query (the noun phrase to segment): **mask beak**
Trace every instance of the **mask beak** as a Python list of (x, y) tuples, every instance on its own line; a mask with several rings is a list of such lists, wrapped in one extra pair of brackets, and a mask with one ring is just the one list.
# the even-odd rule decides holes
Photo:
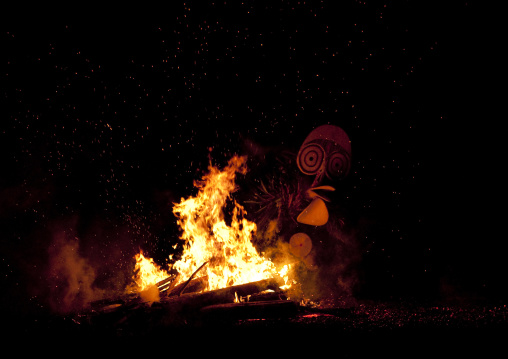
[(326, 197), (319, 193), (322, 191), (334, 191), (335, 189), (330, 186), (321, 186), (312, 188), (307, 191), (307, 196), (312, 199), (311, 203), (301, 212), (297, 218), (297, 222), (304, 224), (316, 226), (321, 226), (326, 224), (328, 220), (329, 216), (327, 208), (325, 201), (329, 202), (330, 200)]
[(324, 195), (324, 192), (329, 191), (327, 192), (331, 192), (335, 191), (335, 188), (331, 186), (326, 185), (324, 186), (320, 186), (311, 188), (307, 190), (306, 194), (307, 194), (308, 198), (312, 199), (316, 198), (320, 198), (326, 202), (330, 202), (330, 199)]

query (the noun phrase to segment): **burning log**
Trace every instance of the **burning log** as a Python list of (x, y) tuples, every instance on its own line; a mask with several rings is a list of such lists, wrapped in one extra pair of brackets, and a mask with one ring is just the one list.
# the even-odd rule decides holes
[[(217, 311), (227, 311), (229, 307), (227, 305), (222, 307), (213, 307), (217, 305), (234, 304), (235, 298), (244, 297), (271, 289), (277, 292), (282, 284), (278, 281), (274, 279), (267, 279), (200, 293), (189, 293), (178, 296), (175, 295), (162, 299), (160, 303), (154, 303), (163, 310), (165, 319), (168, 324), (180, 323), (191, 321), (200, 321), (204, 319), (203, 315), (208, 316), (213, 312)], [(267, 305), (255, 307), (252, 304), (251, 307), (246, 306), (245, 311), (254, 311), (250, 307), (257, 308), (258, 312), (261, 310), (266, 310)], [(238, 311), (235, 306), (231, 306), (233, 311)], [(210, 307), (202, 312), (201, 308)], [(279, 302), (286, 302), (283, 299)]]
[(267, 301), (273, 301), (288, 300), (288, 299), (285, 292), (278, 290), (277, 291), (271, 290), (267, 290), (262, 292), (261, 292), (250, 295), (249, 295), (245, 298), (240, 298), (245, 300), (242, 301), (252, 302)]
[(167, 290), (172, 287), (174, 278), (170, 276), (156, 283), (156, 287), (158, 288), (160, 292), (163, 292)]
[(206, 289), (206, 286), (208, 281), (207, 276), (200, 277), (186, 281), (188, 282), (181, 283), (170, 289), (165, 292), (160, 287), (159, 289), (163, 295), (163, 296), (167, 297), (178, 296), (182, 295), (184, 291), (190, 293), (200, 292)]
[(185, 289), (189, 284), (192, 280), (198, 271), (205, 266), (208, 262), (209, 261), (205, 261), (199, 268), (195, 270), (189, 278), (184, 284), (184, 285), (180, 291), (178, 293), (179, 297), (182, 294)]
[[(105, 300), (94, 302), (94, 309), (87, 314), (82, 312), (78, 320), (82, 323), (86, 322), (94, 328), (114, 332), (141, 332), (152, 329), (161, 330), (168, 330), (190, 326), (194, 327), (205, 324), (232, 324), (235, 320), (250, 319), (277, 318), (287, 318), (295, 314), (298, 310), (298, 304), (287, 299), (284, 292), (280, 288), (283, 284), (281, 279), (267, 279), (204, 292), (185, 293), (178, 295), (184, 289), (183, 284), (172, 289), (172, 295), (161, 296), (160, 301), (148, 302), (139, 295), (129, 294), (115, 300)], [(206, 277), (191, 280), (185, 289), (192, 290), (206, 282)], [(235, 303), (236, 299), (247, 300), (247, 302)]]
[[(175, 295), (180, 296), (187, 288), (191, 289), (191, 292), (196, 292), (204, 290), (206, 288), (207, 278), (206, 276), (196, 279), (198, 280), (192, 280), (198, 271), (206, 265), (209, 261), (205, 261), (199, 268), (194, 271), (187, 281), (176, 286), (166, 293), (167, 296), (171, 296)], [(161, 286), (157, 285), (160, 292), (162, 292), (161, 288), (165, 287), (165, 282)], [(164, 282), (167, 280), (165, 280), (161, 282)]]
[(276, 290), (282, 285), (281, 282), (274, 279), (267, 279), (248, 283), (200, 293), (191, 293), (183, 294), (177, 297), (175, 296), (168, 297), (161, 301), (162, 304), (167, 305), (171, 305), (181, 303), (183, 307), (188, 306), (202, 307), (208, 305), (227, 303), (233, 303), (236, 297), (250, 295), (264, 291), (269, 289)]

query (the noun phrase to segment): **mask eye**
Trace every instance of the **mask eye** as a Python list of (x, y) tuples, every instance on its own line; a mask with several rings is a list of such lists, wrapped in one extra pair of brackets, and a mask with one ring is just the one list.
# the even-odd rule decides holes
[(315, 174), (320, 169), (324, 159), (324, 151), (322, 147), (314, 143), (306, 146), (299, 152), (297, 159), (297, 163), (299, 168), (304, 174), (311, 175)]
[(336, 152), (331, 154), (328, 160), (327, 165), (327, 175), (331, 178), (337, 178), (345, 176), (349, 170), (349, 159), (341, 153)]

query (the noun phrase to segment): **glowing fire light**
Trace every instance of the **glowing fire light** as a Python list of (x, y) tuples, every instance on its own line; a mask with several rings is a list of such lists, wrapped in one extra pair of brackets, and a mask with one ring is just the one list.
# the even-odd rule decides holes
[(146, 258), (141, 251), (135, 257), (136, 260), (134, 280), (134, 285), (129, 288), (130, 290), (137, 291), (141, 291), (145, 290), (149, 287), (162, 280), (168, 277), (169, 275), (166, 271), (160, 268), (151, 258)]
[[(198, 191), (197, 196), (182, 199), (180, 203), (174, 205), (173, 212), (177, 217), (177, 224), (182, 228), (183, 252), (181, 258), (172, 265), (178, 274), (175, 280), (175, 285), (185, 281), (202, 265), (207, 263), (199, 272), (199, 277), (206, 276), (207, 280), (207, 290), (212, 290), (280, 276), (287, 282), (289, 266), (286, 265), (278, 271), (274, 263), (258, 254), (251, 241), (252, 237), (256, 230), (256, 224), (247, 220), (245, 209), (230, 196), (236, 190), (235, 181), (236, 172), (246, 174), (245, 157), (234, 156), (222, 171), (210, 165), (208, 174), (194, 184)], [(137, 282), (153, 284), (167, 277), (167, 272), (161, 270), (149, 260), (140, 255), (139, 262), (151, 265), (152, 269), (139, 270), (138, 275), (144, 278), (138, 278)], [(232, 202), (231, 218), (227, 221), (223, 211), (224, 207)]]

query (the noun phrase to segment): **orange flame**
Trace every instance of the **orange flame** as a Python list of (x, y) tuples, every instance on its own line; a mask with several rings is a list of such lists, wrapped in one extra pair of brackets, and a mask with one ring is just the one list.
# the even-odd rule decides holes
[(151, 258), (146, 258), (141, 251), (135, 257), (136, 261), (135, 270), (134, 269), (135, 274), (133, 278), (134, 283), (130, 288), (129, 286), (129, 291), (143, 291), (147, 289), (151, 286), (169, 276), (168, 272), (158, 266)]
[[(183, 252), (181, 258), (173, 264), (173, 268), (178, 274), (175, 280), (175, 285), (185, 281), (202, 265), (207, 263), (199, 272), (199, 277), (207, 275), (207, 291), (279, 276), (287, 281), (288, 264), (281, 268), (279, 274), (274, 263), (258, 254), (251, 241), (256, 229), (256, 223), (246, 220), (244, 208), (230, 196), (236, 190), (235, 177), (237, 172), (245, 174), (247, 170), (245, 165), (246, 157), (234, 156), (222, 171), (210, 165), (209, 172), (198, 182), (194, 184), (198, 189), (198, 195), (184, 199), (179, 203), (174, 205), (173, 212), (177, 217), (177, 224), (182, 228)], [(163, 271), (155, 275), (151, 270), (159, 270), (152, 261), (148, 261), (150, 269), (140, 270), (139, 275), (144, 276), (141, 282), (152, 284), (167, 277), (167, 272)], [(231, 201), (233, 206), (230, 219), (227, 224), (223, 208)]]

